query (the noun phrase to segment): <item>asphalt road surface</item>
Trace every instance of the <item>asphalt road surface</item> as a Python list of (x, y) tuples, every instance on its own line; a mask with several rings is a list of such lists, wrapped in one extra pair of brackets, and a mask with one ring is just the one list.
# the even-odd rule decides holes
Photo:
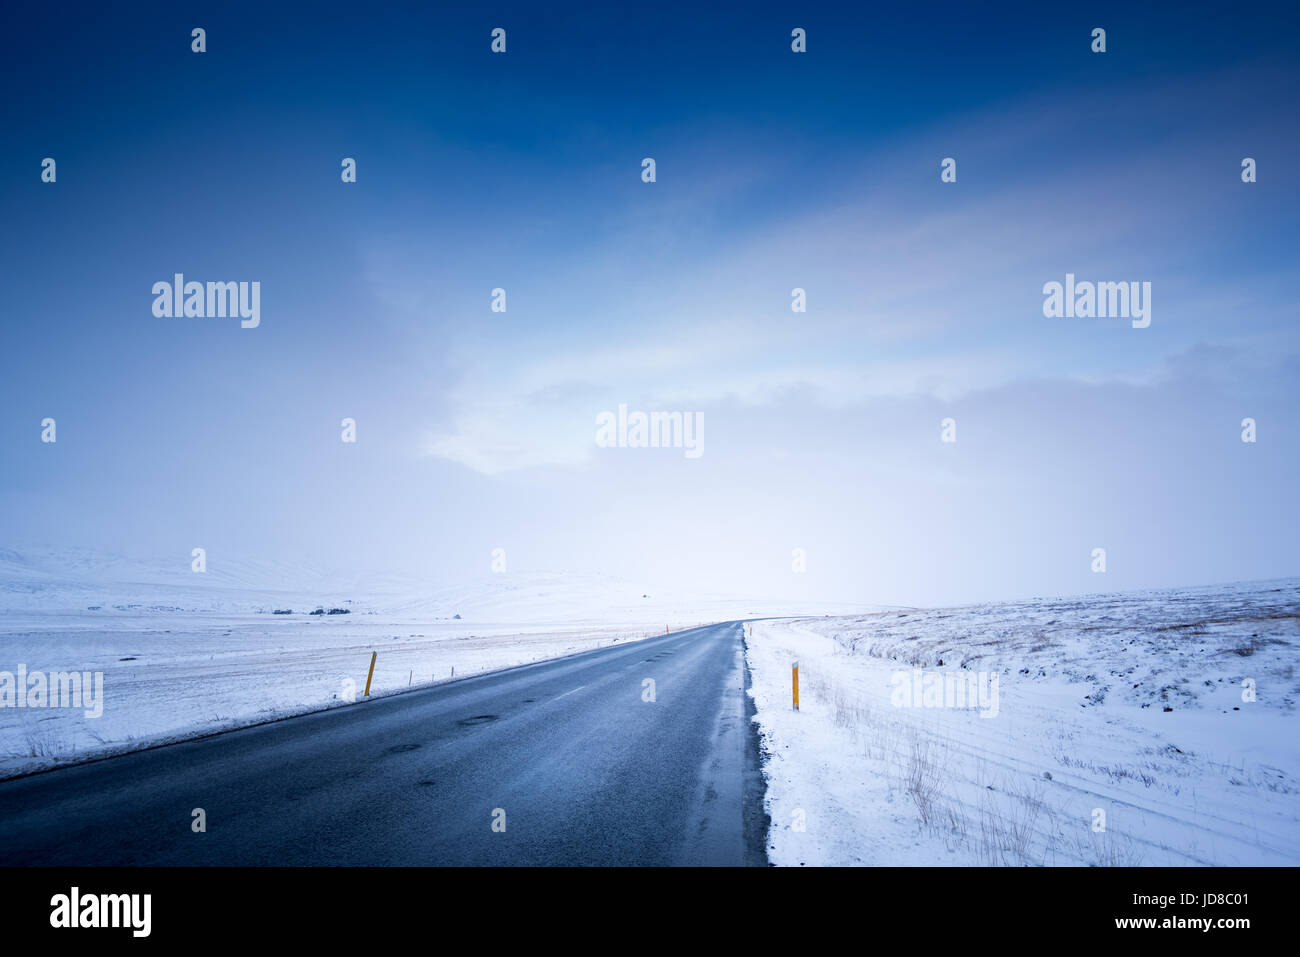
[[(742, 625), (732, 622), (612, 647), (210, 737), (0, 783), (0, 865), (765, 865), (767, 825), (742, 649)], [(206, 834), (191, 829), (195, 807), (206, 811)], [(653, 679), (654, 701), (647, 701), (646, 679)]]

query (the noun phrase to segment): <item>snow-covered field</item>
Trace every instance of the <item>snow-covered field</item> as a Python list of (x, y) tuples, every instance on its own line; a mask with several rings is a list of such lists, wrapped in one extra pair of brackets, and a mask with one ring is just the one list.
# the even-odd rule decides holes
[[(1300, 739), (1295, 710), (1300, 684), (1295, 668), (1300, 641), (1300, 579), (1238, 585), (754, 623), (747, 648), (765, 757), (772, 830), (768, 855), (776, 864), (1300, 865)], [(800, 664), (800, 711), (791, 709), (791, 665)]]
[[(4, 672), (49, 673), (103, 672), (103, 715), (89, 718), (85, 708), (0, 706), (0, 777), (345, 703), (363, 694), (372, 651), (377, 653), (371, 696), (521, 664), (642, 638), (707, 622), (792, 611), (787, 608), (714, 598), (673, 595), (608, 578), (507, 574), (461, 587), (438, 587), (416, 581), (338, 577), (302, 567), (211, 559), (204, 573), (192, 572), (186, 557), (170, 563), (128, 560), (90, 551), (0, 550), (0, 702), (4, 697)], [(317, 610), (346, 609), (347, 614), (310, 614)]]
[[(1300, 580), (927, 610), (816, 608), (837, 617), (799, 617), (815, 609), (665, 593), (612, 579), (510, 574), (455, 588), (398, 580), (343, 579), (301, 568), (222, 561), (200, 575), (185, 565), (116, 560), (96, 553), (0, 551), (0, 698), (6, 672), (103, 672), (103, 716), (65, 707), (0, 708), (0, 777), (327, 707), (362, 694), (372, 651), (378, 653), (371, 696), (651, 636), (711, 621), (772, 616), (752, 624), (747, 649), (766, 760), (772, 860), (779, 864), (1300, 864), (1300, 748), (1295, 711), (1300, 685), (1294, 669), (1300, 638)], [(800, 662), (801, 710), (791, 709), (791, 663)]]

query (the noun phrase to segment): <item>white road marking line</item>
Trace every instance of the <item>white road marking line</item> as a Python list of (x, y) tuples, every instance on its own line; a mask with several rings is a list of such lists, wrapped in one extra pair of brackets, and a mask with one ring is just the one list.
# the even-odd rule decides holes
[(551, 700), (556, 701), (562, 698), (572, 694), (586, 687), (586, 685), (583, 685), (562, 694)]

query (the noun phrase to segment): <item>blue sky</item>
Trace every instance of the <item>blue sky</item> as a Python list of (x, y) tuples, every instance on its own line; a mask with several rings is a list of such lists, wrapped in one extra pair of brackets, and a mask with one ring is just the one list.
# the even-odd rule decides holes
[[(1297, 17), (1280, 4), (1233, 11), (1182, 4), (1140, 12), (1123, 3), (1026, 6), (655, 5), (646, 10), (501, 5), (445, 10), (412, 3), (280, 9), (265, 4), (74, 6), (35, 18), (10, 7), (2, 14), (5, 144), (0, 160), (0, 256), (5, 284), (0, 542), (86, 545), (159, 555), (261, 556), (458, 581), (485, 575), (492, 547), (506, 547), (512, 570), (574, 570), (752, 594), (931, 604), (1297, 574), (1297, 304)], [(1070, 272), (1095, 280), (1152, 282), (1152, 324), (1044, 318), (1041, 286)], [(262, 324), (153, 317), (151, 286), (178, 271), (192, 279), (260, 281)], [(703, 412), (706, 454), (595, 447), (595, 416), (618, 406)], [(939, 161), (957, 158), (958, 182), (939, 183)], [(958, 443), (939, 443), (939, 421), (957, 419)], [(358, 183), (339, 182), (342, 157), (358, 160)], [(1108, 549), (1107, 575), (1088, 571), (1095, 546)], [(338, 441), (343, 416), (358, 421), (356, 445)], [(59, 422), (55, 446), (38, 441), (44, 416)], [(1243, 156), (1258, 159), (1259, 182), (1240, 182)], [(792, 27), (808, 30), (808, 53), (790, 52)], [(1259, 421), (1258, 443), (1239, 441), (1244, 416)], [(1107, 28), (1108, 52), (1089, 52), (1094, 26)], [(495, 26), (507, 29), (507, 54), (488, 51)], [(193, 26), (207, 29), (207, 53), (189, 51)], [(39, 181), (44, 156), (58, 160), (58, 182)], [(508, 312), (489, 311), (492, 288), (507, 289)], [(794, 286), (807, 289), (808, 312), (789, 311)], [(792, 548), (808, 550), (808, 572), (791, 573)], [(657, 183), (640, 182), (644, 156), (657, 159)]]

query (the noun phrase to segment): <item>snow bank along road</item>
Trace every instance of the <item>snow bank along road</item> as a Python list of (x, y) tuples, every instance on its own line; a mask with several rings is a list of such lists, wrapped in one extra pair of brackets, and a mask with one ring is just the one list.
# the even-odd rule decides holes
[[(0, 865), (225, 864), (726, 865), (765, 864), (766, 821), (756, 740), (750, 719), (740, 623), (713, 625), (218, 735), (0, 783)], [(202, 808), (207, 832), (196, 832), (194, 812)]]

